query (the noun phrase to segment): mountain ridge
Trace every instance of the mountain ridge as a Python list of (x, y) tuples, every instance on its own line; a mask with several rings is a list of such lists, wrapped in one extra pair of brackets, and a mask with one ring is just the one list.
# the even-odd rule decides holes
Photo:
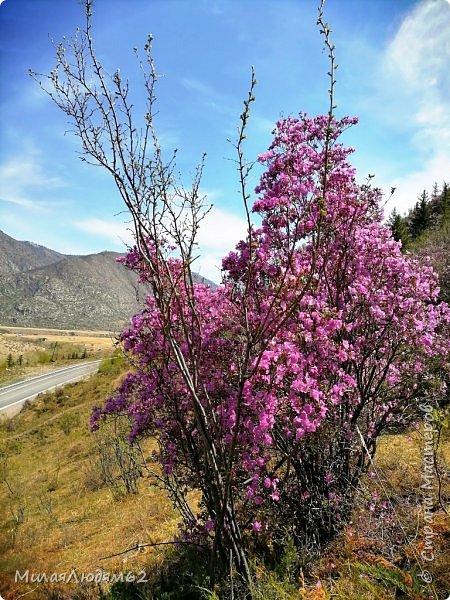
[[(65, 255), (32, 242), (16, 240), (0, 230), (0, 324), (13, 326), (120, 331), (134, 314), (142, 309), (147, 290), (142, 284), (137, 283), (136, 275), (115, 260), (123, 254), (106, 250), (99, 253), (83, 255)], [(213, 285), (207, 280), (197, 276), (198, 280)]]
[(67, 255), (60, 253), (30, 241), (20, 241), (13, 238), (0, 229), (0, 276), (4, 273), (9, 271), (18, 272), (29, 270), (54, 263), (67, 257)]

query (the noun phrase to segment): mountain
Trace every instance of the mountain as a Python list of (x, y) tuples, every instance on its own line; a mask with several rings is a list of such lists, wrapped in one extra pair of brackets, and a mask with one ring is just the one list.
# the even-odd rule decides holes
[(121, 330), (132, 314), (136, 313), (142, 305), (146, 292), (142, 285), (136, 284), (136, 275), (117, 262), (118, 253), (105, 251), (98, 254), (82, 256), (67, 256), (30, 242), (17, 241), (0, 231), (0, 323), (4, 325), (72, 329), (87, 329), (115, 331)]
[(17, 241), (0, 230), (0, 276), (9, 273), (26, 271), (55, 263), (65, 258), (65, 255), (59, 253), (34, 243), (26, 241)]

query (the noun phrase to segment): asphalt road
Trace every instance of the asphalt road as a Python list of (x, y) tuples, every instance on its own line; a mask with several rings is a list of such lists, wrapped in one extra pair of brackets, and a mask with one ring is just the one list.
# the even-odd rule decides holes
[(15, 409), (19, 408), (25, 401), (33, 398), (40, 393), (50, 390), (61, 385), (80, 380), (96, 372), (101, 361), (97, 360), (59, 369), (18, 383), (0, 388), (0, 412), (13, 407)]

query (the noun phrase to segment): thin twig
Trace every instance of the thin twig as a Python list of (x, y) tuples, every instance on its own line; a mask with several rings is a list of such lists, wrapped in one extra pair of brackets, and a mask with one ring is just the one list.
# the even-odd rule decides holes
[(169, 545), (188, 545), (203, 549), (207, 549), (210, 547), (206, 545), (188, 541), (169, 541), (163, 542), (138, 543), (134, 546), (123, 551), (118, 553), (99, 558), (99, 560), (105, 560), (126, 554), (133, 551), (139, 551), (143, 548), (148, 547), (153, 547)]

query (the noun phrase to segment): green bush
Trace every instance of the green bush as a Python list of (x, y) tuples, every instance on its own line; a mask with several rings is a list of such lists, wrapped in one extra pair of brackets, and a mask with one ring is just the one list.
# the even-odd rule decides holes
[(50, 353), (43, 351), (42, 352), (38, 352), (37, 356), (37, 360), (38, 364), (48, 364), (51, 362), (51, 358), (52, 358)]
[(120, 350), (116, 350), (111, 357), (104, 358), (100, 364), (98, 371), (103, 375), (112, 376), (116, 376), (120, 374), (123, 370), (127, 368), (127, 362), (125, 358)]
[(65, 412), (59, 420), (59, 424), (61, 429), (65, 435), (69, 435), (73, 428), (79, 425), (79, 417), (76, 413), (72, 412)]

